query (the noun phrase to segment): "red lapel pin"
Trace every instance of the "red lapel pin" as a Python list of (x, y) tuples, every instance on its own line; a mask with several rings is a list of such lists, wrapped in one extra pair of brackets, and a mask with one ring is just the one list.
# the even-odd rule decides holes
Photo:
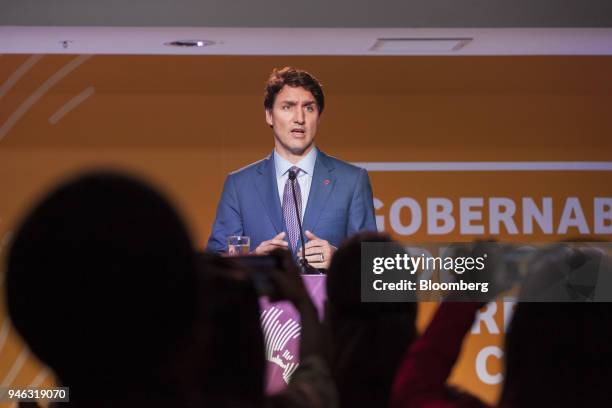
[(324, 185), (328, 185), (332, 182), (331, 181), (330, 179), (326, 179), (323, 181)]

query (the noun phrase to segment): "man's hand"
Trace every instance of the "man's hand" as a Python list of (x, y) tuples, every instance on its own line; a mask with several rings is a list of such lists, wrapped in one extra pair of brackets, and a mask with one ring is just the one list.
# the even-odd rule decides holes
[[(314, 234), (307, 230), (305, 234), (309, 241), (305, 246), (306, 252), (306, 259), (310, 265), (318, 269), (329, 269), (330, 264), (333, 253), (338, 249), (333, 246), (327, 241), (318, 237)], [(302, 257), (301, 249), (297, 256)]]
[(266, 241), (261, 242), (259, 246), (255, 250), (252, 254), (261, 255), (266, 255), (276, 249), (283, 249), (288, 250), (288, 242), (284, 240), (286, 233), (282, 232), (277, 235), (271, 239)]

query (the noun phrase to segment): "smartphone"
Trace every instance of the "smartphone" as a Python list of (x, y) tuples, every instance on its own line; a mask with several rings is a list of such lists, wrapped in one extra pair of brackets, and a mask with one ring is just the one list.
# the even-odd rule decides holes
[(277, 289), (271, 276), (270, 272), (274, 270), (278, 270), (282, 269), (282, 259), (273, 255), (264, 255), (262, 256), (254, 255), (232, 257), (234, 258), (231, 258), (247, 268), (251, 271), (250, 276), (256, 291), (259, 296), (275, 297), (277, 294)]

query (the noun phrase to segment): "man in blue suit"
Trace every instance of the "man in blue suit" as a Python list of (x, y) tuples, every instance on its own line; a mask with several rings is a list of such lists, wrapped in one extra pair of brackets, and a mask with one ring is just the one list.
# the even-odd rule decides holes
[[(367, 171), (327, 155), (316, 148), (314, 142), (318, 124), (324, 108), (324, 96), (319, 82), (307, 72), (289, 67), (279, 70), (275, 69), (268, 80), (264, 102), (266, 121), (274, 133), (274, 150), (269, 157), (230, 174), (226, 179), (208, 246), (210, 251), (225, 251), (227, 247), (227, 238), (232, 235), (245, 235), (250, 237), (252, 251), (257, 254), (266, 254), (277, 248), (288, 249), (301, 257), (301, 243), (297, 220), (299, 214), (306, 236), (306, 258), (314, 268), (327, 269), (334, 251), (344, 238), (362, 230), (376, 230), (372, 192)], [(296, 194), (294, 199), (290, 178), (291, 174), (296, 176), (294, 186)]]

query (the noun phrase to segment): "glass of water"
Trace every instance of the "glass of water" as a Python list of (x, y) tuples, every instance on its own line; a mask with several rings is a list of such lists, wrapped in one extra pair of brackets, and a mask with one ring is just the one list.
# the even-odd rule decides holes
[(250, 238), (247, 236), (229, 236), (228, 239), (228, 255), (232, 256), (245, 255), (249, 254), (250, 248)]

